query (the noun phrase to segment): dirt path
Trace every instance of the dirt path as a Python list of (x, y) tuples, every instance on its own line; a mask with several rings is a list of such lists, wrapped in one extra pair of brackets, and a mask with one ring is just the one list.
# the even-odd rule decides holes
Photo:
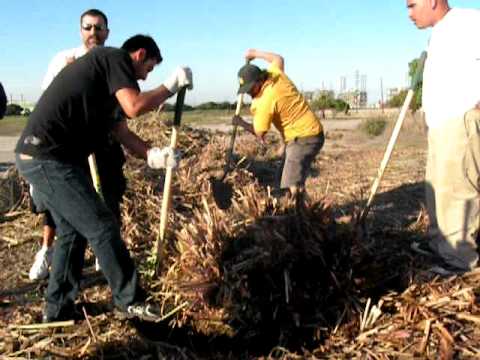
[(15, 160), (13, 151), (17, 141), (18, 140), (18, 136), (0, 136), (0, 175), (7, 168), (13, 164)]

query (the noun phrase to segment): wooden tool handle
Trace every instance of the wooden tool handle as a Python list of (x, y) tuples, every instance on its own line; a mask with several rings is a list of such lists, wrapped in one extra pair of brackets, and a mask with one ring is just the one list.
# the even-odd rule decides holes
[(425, 61), (427, 56), (426, 52), (422, 52), (419, 63), (412, 81), (411, 86), (408, 92), (400, 113), (395, 125), (377, 174), (377, 176), (373, 183), (368, 200), (360, 216), (360, 222), (363, 222), (368, 214), (370, 208), (379, 186), (384, 173), (389, 161), (402, 126), (414, 94), (415, 88), (422, 76)]
[[(168, 211), (170, 206), (171, 192), (171, 187), (173, 175), (173, 169), (167, 166), (166, 171), (161, 209), (159, 236), (157, 239), (157, 258), (160, 257), (162, 244), (165, 239), (165, 234), (168, 221)], [(177, 141), (178, 128), (180, 125), (186, 90), (185, 86), (178, 92), (175, 106), (174, 123), (172, 130), (170, 145), (171, 149), (176, 149)]]
[(94, 187), (97, 193), (101, 198), (104, 202), (104, 197), (101, 185), (101, 182), (100, 177), (98, 173), (98, 168), (97, 166), (95, 154), (91, 153), (93, 154), (89, 155), (88, 160), (90, 172)]

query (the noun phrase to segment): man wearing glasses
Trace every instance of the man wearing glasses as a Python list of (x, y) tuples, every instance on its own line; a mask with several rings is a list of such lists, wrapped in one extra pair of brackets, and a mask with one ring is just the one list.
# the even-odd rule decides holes
[[(63, 68), (85, 54), (96, 46), (103, 46), (109, 35), (108, 20), (105, 14), (97, 9), (89, 9), (80, 15), (80, 34), (82, 41), (82, 46), (62, 51), (56, 54), (49, 64), (47, 72), (42, 83), (41, 89), (45, 91), (53, 80)], [(104, 196), (109, 207), (120, 221), (120, 203), (126, 187), (126, 182), (122, 168), (125, 161), (124, 155), (120, 145), (109, 137), (107, 146), (96, 152), (96, 156), (103, 190), (107, 190)], [(55, 224), (49, 212), (37, 207), (32, 203), (33, 212), (42, 214), (43, 232), (42, 246), (36, 255), (29, 272), (29, 279), (34, 280), (45, 279), (48, 275), (53, 253), (53, 243), (55, 236)], [(98, 261), (95, 268), (99, 270)]]
[(83, 55), (96, 46), (103, 46), (107, 39), (109, 34), (108, 24), (108, 20), (106, 16), (102, 11), (95, 9), (90, 9), (83, 13), (80, 18), (80, 24), (81, 28), (80, 33), (82, 41), (82, 45), (76, 48), (65, 50), (56, 54), (49, 64), (47, 72), (43, 80), (41, 88), (44, 90), (48, 87), (57, 74), (67, 65)]

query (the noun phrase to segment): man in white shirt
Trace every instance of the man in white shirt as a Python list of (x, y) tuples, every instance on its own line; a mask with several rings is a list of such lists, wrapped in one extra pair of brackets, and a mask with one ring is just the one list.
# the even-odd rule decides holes
[[(88, 51), (97, 46), (103, 46), (109, 35), (108, 20), (105, 14), (101, 11), (97, 9), (89, 9), (80, 16), (80, 34), (82, 41), (82, 45), (76, 48), (61, 51), (55, 55), (49, 64), (47, 72), (42, 83), (41, 88), (44, 92), (53, 80), (63, 68), (88, 52)], [(55, 235), (55, 225), (51, 216), (48, 210), (39, 209), (32, 203), (32, 211), (42, 213), (43, 233), (42, 246), (35, 256), (34, 262), (29, 272), (29, 278), (32, 280), (38, 280), (46, 278), (48, 274), (53, 252), (53, 243)], [(121, 150), (115, 152), (120, 154)], [(121, 175), (124, 181), (123, 173)]]
[(423, 89), (422, 102), (428, 128), (428, 154), (426, 172), (426, 199), (430, 222), (430, 242), (413, 244), (413, 248), (422, 252), (429, 252), (440, 257), (444, 262), (431, 269), (436, 273), (443, 274), (462, 273), (473, 269), (478, 264), (477, 239), (480, 222), (480, 112), (476, 107), (480, 99), (480, 9), (468, 9), (450, 8), (447, 0), (407, 0), (408, 13), (411, 19), (419, 29), (432, 27), (432, 31), (423, 76)]
[(68, 64), (72, 62), (76, 59), (84, 55), (88, 51), (97, 46), (103, 46), (107, 39), (109, 34), (108, 24), (108, 20), (105, 14), (99, 10), (95, 9), (90, 9), (83, 13), (80, 18), (80, 33), (82, 41), (82, 45), (78, 47), (62, 51), (56, 54), (49, 64), (47, 72), (43, 80), (41, 88), (45, 90), (60, 71)]

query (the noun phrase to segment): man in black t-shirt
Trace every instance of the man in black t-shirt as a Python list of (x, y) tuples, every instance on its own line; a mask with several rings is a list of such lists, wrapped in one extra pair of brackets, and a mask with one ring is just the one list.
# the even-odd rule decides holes
[(7, 102), (7, 98), (3, 87), (1, 83), (0, 84), (0, 118), (1, 120), (4, 116), (6, 111)]
[(119, 105), (127, 117), (132, 118), (154, 109), (184, 86), (192, 87), (191, 69), (178, 67), (160, 87), (147, 92), (140, 92), (137, 80), (145, 80), (149, 72), (162, 61), (159, 49), (152, 38), (142, 35), (136, 35), (125, 42), (121, 49), (106, 47), (94, 49), (62, 70), (41, 96), (16, 146), (18, 170), (35, 189), (34, 198), (36, 204), (41, 204), (50, 211), (57, 226), (57, 239), (47, 291), (44, 321), (57, 321), (72, 318), (73, 306), (78, 290), (87, 239), (95, 254), (111, 288), (115, 305), (127, 317), (153, 318), (152, 307), (144, 302), (144, 295), (139, 285), (135, 266), (121, 237), (119, 225), (114, 215), (96, 193), (83, 166), (88, 156), (102, 145), (110, 132), (119, 142), (133, 153), (146, 159), (151, 168), (160, 168), (177, 166), (172, 148), (152, 148), (129, 129), (126, 120), (110, 116)]

